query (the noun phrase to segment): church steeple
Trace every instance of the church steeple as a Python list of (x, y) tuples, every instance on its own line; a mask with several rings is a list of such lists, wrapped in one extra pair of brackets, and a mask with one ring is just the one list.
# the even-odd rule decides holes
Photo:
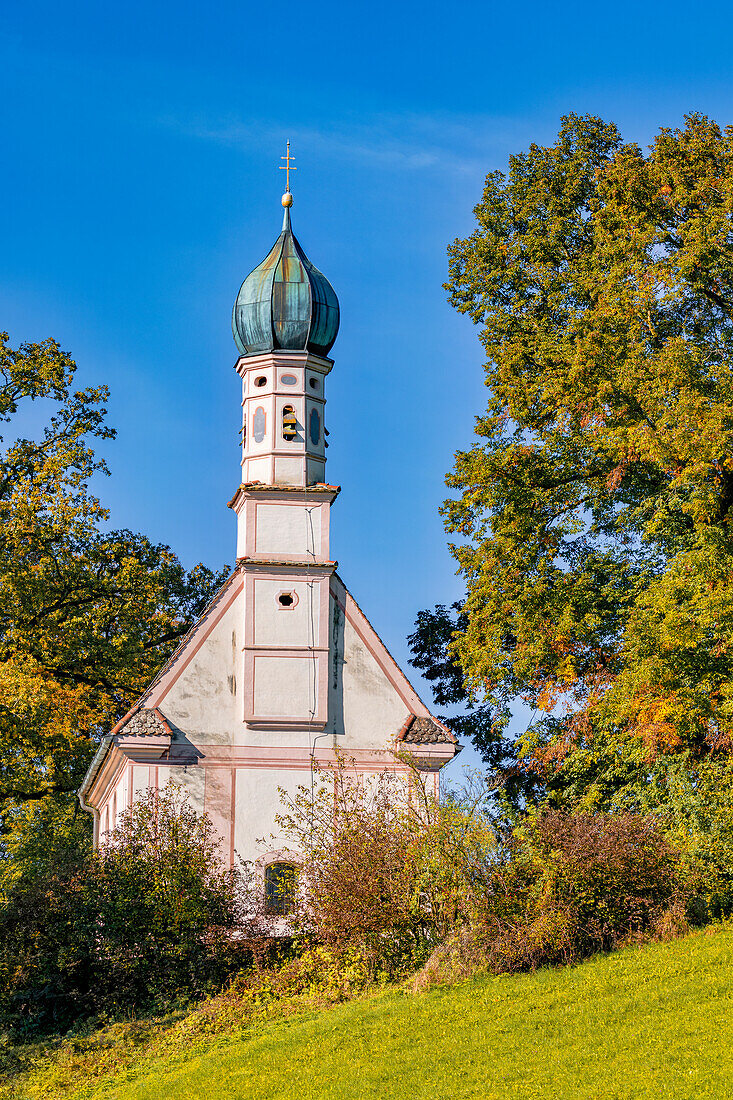
[(300, 861), (286, 853), (287, 838), (280, 834), (283, 789), (292, 797), (313, 775), (314, 760), (338, 767), (337, 745), (341, 744), (359, 779), (367, 784), (381, 771), (404, 777), (406, 795), (413, 789), (415, 775), (395, 750), (409, 748), (425, 778), (425, 789), (438, 796), (438, 769), (458, 751), (453, 736), (429, 714), (336, 574), (330, 548), (330, 509), (340, 490), (325, 481), (324, 383), (334, 363), (327, 357), (338, 328), (338, 304), (329, 283), (308, 261), (291, 231), (290, 156), (287, 152), (284, 228), (268, 258), (245, 282), (235, 309), (235, 333), (241, 353), (235, 366), (242, 383), (242, 479), (229, 505), (237, 515), (237, 567), (131, 712), (105, 738), (80, 790), (81, 804), (95, 813), (95, 843), (107, 841), (118, 816), (142, 792), (161, 789), (170, 781), (185, 787), (197, 812), (207, 812), (222, 842), (221, 853), (231, 866), (238, 857), (249, 862), (268, 896), (269, 869)]
[[(235, 367), (242, 380), (242, 486), (231, 503), (238, 515), (238, 558), (259, 557), (263, 544), (255, 533), (253, 507), (245, 503), (255, 494), (260, 507), (266, 494), (278, 502), (275, 512), (283, 525), (291, 520), (299, 526), (306, 516), (298, 494), (322, 494), (323, 517), (335, 493), (326, 483), (325, 380), (334, 363), (326, 356), (336, 338), (339, 317), (338, 302), (330, 283), (309, 261), (291, 230), (290, 215), (293, 199), (289, 186), (290, 159), (288, 150), (288, 186), (282, 198), (284, 209), (283, 229), (270, 253), (243, 283), (235, 305), (233, 323), (235, 339), (241, 353)], [(322, 559), (328, 553), (327, 522), (324, 518), (322, 545), (317, 549), (304, 539), (310, 528), (295, 539), (304, 560)], [(288, 558), (291, 538), (282, 531), (269, 545), (265, 555)]]

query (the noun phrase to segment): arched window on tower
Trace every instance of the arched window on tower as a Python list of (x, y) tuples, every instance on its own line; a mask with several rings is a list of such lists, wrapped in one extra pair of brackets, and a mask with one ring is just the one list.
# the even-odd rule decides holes
[(292, 441), (296, 439), (298, 423), (294, 408), (289, 405), (284, 405), (282, 412), (282, 438), (287, 441)]
[(265, 867), (265, 908), (267, 913), (273, 915), (284, 915), (292, 911), (294, 905), (297, 880), (297, 868), (292, 863), (276, 862)]

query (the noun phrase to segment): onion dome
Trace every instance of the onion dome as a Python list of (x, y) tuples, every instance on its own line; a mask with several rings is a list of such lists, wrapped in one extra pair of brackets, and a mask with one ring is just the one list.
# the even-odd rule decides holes
[(287, 191), (282, 200), (285, 209), (282, 232), (266, 258), (247, 276), (240, 289), (233, 309), (232, 326), (235, 343), (243, 356), (250, 356), (279, 350), (308, 351), (320, 356), (327, 356), (337, 336), (339, 325), (339, 306), (337, 297), (329, 281), (308, 259), (292, 231), (290, 221), (291, 193)]

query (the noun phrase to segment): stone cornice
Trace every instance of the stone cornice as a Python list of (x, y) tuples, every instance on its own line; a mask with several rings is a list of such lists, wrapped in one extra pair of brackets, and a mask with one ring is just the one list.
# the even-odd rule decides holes
[(321, 357), (307, 351), (279, 351), (263, 352), (252, 356), (240, 356), (234, 365), (236, 371), (240, 377), (252, 369), (261, 369), (269, 365), (276, 364), (280, 367), (285, 367), (289, 364), (305, 366), (326, 376), (331, 371), (334, 361), (326, 357)]
[(320, 498), (328, 503), (332, 503), (341, 491), (341, 487), (322, 483), (306, 486), (282, 485), (272, 485), (259, 482), (241, 483), (232, 498), (228, 503), (228, 507), (237, 510), (243, 500), (249, 496), (258, 497), (273, 495), (287, 499), (288, 494), (292, 500), (301, 500), (311, 498)]

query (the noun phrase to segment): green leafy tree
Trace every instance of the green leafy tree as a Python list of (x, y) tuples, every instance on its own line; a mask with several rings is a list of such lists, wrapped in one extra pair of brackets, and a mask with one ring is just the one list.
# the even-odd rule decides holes
[(733, 129), (693, 114), (679, 130), (662, 129), (647, 152), (623, 141), (616, 127), (595, 117), (565, 117), (556, 144), (510, 157), (508, 174), (490, 173), (476, 213), (477, 230), (450, 247), (450, 302), (479, 325), (490, 397), (472, 449), (459, 453), (447, 483), (458, 493), (443, 509), (468, 596), (451, 646), (471, 692), (501, 715), (519, 697), (544, 716), (517, 747), (522, 768), (555, 795), (598, 804), (635, 799), (655, 768), (664, 770), (671, 757), (687, 760), (729, 752), (733, 744), (733, 324)]
[(414, 631), (407, 639), (412, 655), (409, 662), (419, 670), (430, 685), (436, 707), (451, 709), (440, 717), (461, 740), (471, 740), (492, 775), (498, 802), (525, 805), (536, 793), (537, 779), (519, 766), (516, 742), (506, 734), (505, 726), (511, 714), (508, 702), (494, 699), (487, 703), (476, 703), (466, 685), (463, 670), (451, 648), (455, 634), (465, 631), (468, 622), (461, 603), (457, 602), (450, 606), (436, 605), (434, 609), (419, 611)]
[[(60, 830), (59, 807), (67, 815), (71, 835), (77, 835), (73, 797), (100, 738), (138, 696), (207, 603), (223, 577), (200, 565), (188, 572), (168, 547), (155, 545), (141, 534), (106, 529), (108, 514), (90, 490), (90, 478), (107, 471), (91, 445), (115, 436), (105, 421), (106, 388), (74, 389), (75, 364), (52, 340), (11, 349), (4, 334), (0, 338), (0, 422), (8, 435), (16, 422), (45, 421), (34, 437), (0, 438), (0, 828), (3, 875), (19, 873), (24, 851), (38, 853), (38, 824), (51, 816)], [(42, 804), (56, 799), (56, 810)]]
[(256, 919), (245, 877), (223, 866), (216, 833), (207, 816), (195, 813), (181, 789), (170, 783), (163, 791), (150, 791), (124, 812), (107, 845), (100, 852), (82, 851), (62, 862), (49, 863), (33, 876), (15, 884), (0, 912), (0, 1021), (21, 1038), (65, 1029), (89, 1017), (122, 1015), (165, 1008), (186, 997), (197, 997), (217, 989), (242, 960), (234, 931), (254, 928)]

